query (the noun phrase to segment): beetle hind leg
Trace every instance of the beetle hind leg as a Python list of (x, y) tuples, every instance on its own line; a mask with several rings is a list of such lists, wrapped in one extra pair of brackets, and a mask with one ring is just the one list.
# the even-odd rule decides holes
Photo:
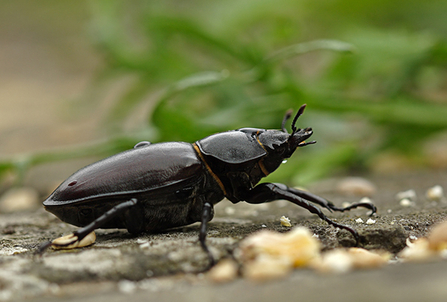
[(72, 245), (78, 245), (82, 240), (96, 229), (100, 228), (107, 222), (114, 217), (129, 209), (137, 204), (137, 200), (134, 198), (119, 204), (114, 207), (106, 212), (102, 215), (86, 226), (79, 229), (75, 231), (70, 235), (58, 238), (52, 241), (45, 242), (39, 246), (36, 252), (38, 254), (42, 254), (45, 250), (51, 246), (58, 248), (66, 248)]

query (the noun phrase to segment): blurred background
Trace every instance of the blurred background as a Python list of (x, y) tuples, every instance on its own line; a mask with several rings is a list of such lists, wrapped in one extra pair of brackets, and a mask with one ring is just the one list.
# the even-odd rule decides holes
[(288, 108), (298, 109), (304, 102), (309, 105), (298, 123), (298, 127), (312, 127), (317, 144), (301, 149), (267, 180), (285, 182), (291, 185), (305, 185), (322, 177), (374, 173), (390, 173), (430, 169), (446, 169), (447, 162), (447, 0), (350, 1), (346, 0), (316, 1), (304, 0), (190, 1), (46, 0), (36, 1), (0, 1), (0, 193), (16, 185), (32, 186), (44, 195), (79, 168), (98, 159), (132, 147), (137, 141), (146, 140), (153, 142), (176, 140), (193, 142), (213, 133), (242, 127), (279, 128), (284, 114)]

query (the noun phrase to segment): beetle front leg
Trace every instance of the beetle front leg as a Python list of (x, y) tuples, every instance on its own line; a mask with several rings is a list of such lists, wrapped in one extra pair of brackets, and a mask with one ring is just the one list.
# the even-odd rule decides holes
[(207, 228), (207, 224), (211, 219), (213, 215), (212, 209), (213, 209), (211, 204), (207, 202), (205, 202), (203, 206), (199, 236), (199, 241), (203, 250), (204, 250), (208, 257), (209, 261), (209, 268), (210, 268), (215, 265), (215, 260), (206, 243)]
[[(258, 185), (251, 190), (245, 193), (244, 200), (249, 203), (254, 204), (258, 204), (267, 202), (279, 199), (284, 199), (289, 201), (293, 203), (306, 209), (312, 213), (318, 215), (321, 219), (325, 221), (329, 224), (335, 227), (349, 231), (355, 239), (357, 246), (359, 242), (359, 235), (356, 230), (348, 226), (337, 223), (326, 217), (320, 209), (305, 199), (301, 197), (288, 187), (282, 184), (267, 183), (263, 183)], [(320, 204), (320, 202), (313, 200), (311, 201)], [(327, 207), (323, 203), (322, 207), (323, 206)]]
[(341, 208), (336, 206), (331, 202), (317, 195), (301, 190), (294, 188), (290, 188), (283, 184), (274, 184), (287, 191), (297, 195), (300, 197), (317, 204), (327, 209), (332, 212), (333, 211), (337, 211), (341, 212), (348, 211), (355, 208), (361, 207), (369, 209), (372, 211), (370, 215), (371, 216), (377, 212), (377, 208), (372, 203), (364, 202), (354, 203), (346, 207)]
[(53, 241), (49, 241), (40, 245), (36, 253), (41, 255), (45, 250), (51, 246), (61, 248), (66, 247), (79, 242), (84, 238), (90, 233), (96, 229), (100, 228), (107, 222), (114, 217), (133, 206), (137, 205), (137, 199), (134, 198), (130, 200), (119, 204), (106, 212), (102, 215), (86, 226), (79, 229), (73, 232), (71, 238), (62, 243), (60, 243)]

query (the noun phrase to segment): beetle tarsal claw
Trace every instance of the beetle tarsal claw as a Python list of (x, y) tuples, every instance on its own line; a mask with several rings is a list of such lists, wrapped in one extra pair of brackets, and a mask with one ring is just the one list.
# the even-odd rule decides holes
[(53, 249), (70, 249), (79, 248), (91, 245), (95, 242), (96, 238), (95, 232), (93, 231), (86, 236), (80, 240), (78, 238), (75, 234), (71, 234), (57, 238), (52, 241), (51, 245)]

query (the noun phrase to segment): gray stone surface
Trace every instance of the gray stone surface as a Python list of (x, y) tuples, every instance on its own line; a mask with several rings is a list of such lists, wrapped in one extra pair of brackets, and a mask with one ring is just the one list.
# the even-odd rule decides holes
[[(323, 275), (307, 269), (295, 271), (286, 278), (258, 284), (241, 278), (224, 285), (212, 283), (202, 271), (206, 268), (207, 259), (197, 242), (198, 224), (166, 231), (158, 234), (144, 234), (136, 237), (130, 235), (124, 230), (97, 230), (97, 243), (91, 247), (67, 251), (48, 251), (41, 257), (34, 256), (33, 252), (39, 243), (71, 232), (77, 228), (61, 222), (41, 208), (36, 211), (0, 214), (1, 249), (0, 268), (0, 300), (51, 301), (63, 298), (70, 301), (116, 301), (128, 298), (134, 301), (143, 300), (171, 301), (175, 300), (194, 301), (267, 301), (297, 298), (307, 301), (315, 301), (323, 299), (335, 301), (361, 301), (417, 300), (444, 301), (447, 296), (446, 275), (447, 262), (441, 260), (424, 263), (395, 263), (380, 269), (355, 271), (340, 275)], [(345, 213), (327, 214), (339, 222), (355, 227), (362, 236), (361, 246), (370, 249), (383, 249), (395, 253), (401, 250), (409, 236), (419, 237), (424, 236), (433, 224), (444, 219), (447, 214), (447, 203), (427, 201), (424, 196), (425, 190), (434, 185), (445, 183), (447, 173), (427, 172), (410, 175), (371, 177), (378, 189), (373, 199), (379, 209), (375, 224), (356, 223), (354, 219), (361, 218), (367, 221), (367, 211), (360, 209)], [(258, 230), (269, 229), (285, 232), (288, 228), (281, 226), (278, 219), (283, 215), (288, 216), (294, 225), (305, 225), (318, 235), (326, 249), (353, 245), (353, 240), (348, 232), (336, 229), (296, 206), (280, 201), (262, 205), (232, 204), (224, 200), (216, 208), (216, 218), (209, 224), (208, 243), (216, 259), (228, 256), (242, 238)], [(359, 197), (342, 196), (334, 191), (338, 180), (330, 180), (313, 185), (311, 190), (331, 199), (339, 205), (343, 201), (358, 201)], [(403, 207), (395, 199), (396, 192), (413, 188), (419, 196), (413, 207)]]

